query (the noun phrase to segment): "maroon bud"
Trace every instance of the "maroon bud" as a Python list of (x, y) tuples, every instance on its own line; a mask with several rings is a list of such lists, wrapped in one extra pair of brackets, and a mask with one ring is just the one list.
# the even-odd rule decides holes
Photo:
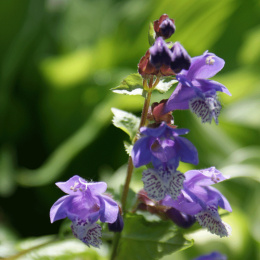
[(174, 20), (169, 18), (170, 17), (166, 14), (163, 14), (159, 19), (159, 20), (154, 21), (154, 28), (156, 35), (156, 37), (160, 37), (160, 36), (166, 39), (170, 38), (173, 33), (174, 33), (176, 28), (175, 27)]
[(154, 121), (158, 124), (159, 124), (164, 121), (167, 124), (172, 124), (173, 120), (173, 117), (171, 111), (165, 114), (164, 112), (163, 114), (165, 103), (168, 101), (165, 99), (163, 100), (161, 100), (160, 103), (156, 102), (152, 104), (151, 108)]
[(150, 63), (150, 54), (149, 49), (143, 57), (142, 57), (138, 65), (138, 70), (139, 74), (143, 76), (150, 75), (156, 75), (160, 72)]

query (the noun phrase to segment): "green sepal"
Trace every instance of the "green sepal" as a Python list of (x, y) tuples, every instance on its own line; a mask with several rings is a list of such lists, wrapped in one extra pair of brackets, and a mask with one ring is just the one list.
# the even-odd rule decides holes
[(134, 138), (138, 130), (140, 122), (140, 118), (138, 117), (137, 117), (131, 113), (115, 108), (111, 108), (112, 112), (114, 115), (113, 119), (112, 121), (115, 126), (121, 129), (128, 134), (131, 140)]
[(164, 93), (166, 93), (172, 86), (178, 82), (177, 80), (173, 79), (170, 77), (165, 77), (167, 78), (163, 78), (154, 89), (163, 94)]
[(178, 228), (172, 222), (168, 221), (147, 221), (143, 216), (134, 214), (126, 214), (124, 220), (125, 224), (124, 228), (122, 232), (121, 238), (118, 250), (118, 259), (130, 260), (157, 259), (161, 259), (165, 255), (170, 254), (174, 252), (186, 249), (193, 245), (193, 241), (186, 239)]
[(150, 22), (149, 27), (148, 36), (148, 40), (151, 47), (153, 44), (154, 44), (156, 35), (154, 28), (154, 26), (153, 22)]
[(111, 89), (114, 93), (128, 95), (143, 95), (143, 79), (141, 75), (137, 73), (136, 73), (128, 75), (122, 82), (121, 82), (119, 86), (116, 87)]

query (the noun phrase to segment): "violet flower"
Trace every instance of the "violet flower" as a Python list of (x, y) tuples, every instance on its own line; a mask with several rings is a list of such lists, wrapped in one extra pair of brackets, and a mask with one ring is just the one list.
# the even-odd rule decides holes
[(74, 235), (83, 242), (89, 246), (99, 247), (101, 244), (101, 226), (95, 223), (97, 220), (108, 223), (114, 223), (118, 217), (119, 208), (117, 203), (107, 195), (102, 194), (107, 190), (107, 184), (104, 182), (89, 183), (79, 176), (75, 175), (66, 182), (59, 182), (55, 184), (63, 191), (68, 194), (57, 200), (51, 208), (50, 213), (50, 217), (51, 223), (58, 220), (68, 217), (72, 222), (71, 227)]
[(172, 56), (172, 54), (170, 50), (165, 42), (162, 37), (158, 37), (155, 42), (153, 46), (149, 49), (150, 53), (150, 63), (158, 69), (162, 66), (165, 65), (169, 66), (171, 62)]
[(222, 221), (218, 213), (218, 206), (230, 212), (232, 211), (231, 207), (229, 203), (225, 197), (216, 189), (209, 186), (211, 185), (227, 179), (214, 167), (206, 169), (202, 170), (192, 170), (185, 173), (185, 180), (183, 184), (183, 189), (179, 195), (177, 200), (173, 200), (170, 196), (166, 196), (164, 200), (160, 203), (163, 205), (173, 207), (182, 212), (186, 214), (195, 216), (197, 220), (202, 227), (206, 227), (211, 233), (219, 235), (220, 237), (229, 236), (231, 232), (231, 227), (227, 224)]
[(175, 42), (171, 48), (170, 50), (162, 37), (158, 37), (155, 42), (153, 46), (149, 49), (150, 55), (150, 60), (151, 64), (159, 70), (163, 65), (168, 66), (169, 66), (174, 73), (178, 73), (182, 70), (185, 69), (189, 69), (191, 63), (191, 59), (187, 52), (184, 48), (179, 42)]
[(132, 154), (133, 163), (135, 167), (139, 167), (147, 164), (151, 162), (155, 168), (160, 169), (161, 167), (165, 168), (169, 168), (174, 171), (178, 166), (180, 160), (187, 163), (198, 164), (198, 157), (197, 150), (191, 142), (185, 138), (178, 136), (181, 135), (186, 134), (190, 131), (187, 129), (174, 129), (168, 126), (163, 122), (159, 127), (155, 128), (143, 127), (140, 130), (141, 137), (134, 145), (132, 150)]
[(203, 55), (195, 57), (191, 59), (191, 67), (187, 70), (182, 70), (176, 77), (179, 83), (167, 102), (165, 106), (164, 112), (166, 113), (170, 111), (177, 110), (184, 110), (189, 109), (193, 112), (199, 117), (201, 117), (203, 123), (207, 122), (211, 123), (213, 117), (215, 121), (218, 125), (218, 116), (221, 109), (221, 105), (217, 98), (216, 92), (219, 91), (231, 95), (227, 88), (223, 85), (215, 81), (209, 80), (207, 79), (213, 77), (213, 76), (222, 69), (225, 63), (224, 60), (218, 57), (212, 53), (205, 52)]
[(182, 70), (188, 70), (191, 64), (191, 59), (189, 55), (182, 45), (178, 42), (175, 42), (172, 47), (171, 49), (172, 53), (172, 60), (170, 66), (172, 70), (176, 73), (178, 73)]
[(226, 256), (221, 254), (218, 252), (212, 252), (212, 253), (205, 255), (200, 256), (192, 260), (227, 260), (227, 257)]

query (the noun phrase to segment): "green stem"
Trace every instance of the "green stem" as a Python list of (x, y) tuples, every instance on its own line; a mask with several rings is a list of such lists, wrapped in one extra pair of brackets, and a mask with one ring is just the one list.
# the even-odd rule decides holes
[(118, 233), (115, 233), (113, 241), (113, 247), (111, 256), (110, 260), (116, 260), (117, 252), (118, 247), (121, 236), (121, 232), (116, 232)]
[[(154, 85), (153, 83), (153, 77), (151, 77), (149, 83), (149, 87), (147, 86), (147, 82), (148, 81), (144, 80), (143, 85), (144, 85), (144, 89), (147, 89), (147, 93), (142, 112), (142, 114), (139, 129), (144, 126), (146, 125), (147, 116), (149, 107), (150, 104), (152, 91), (159, 81), (157, 77)], [(130, 183), (134, 167), (133, 164), (132, 157), (130, 156), (128, 161), (127, 174), (125, 184), (123, 190), (121, 201), (122, 209), (122, 210), (124, 214), (126, 210), (126, 203), (129, 190)], [(121, 237), (121, 233), (116, 233), (114, 236), (112, 253), (111, 258), (109, 259), (114, 260), (116, 259), (117, 251), (119, 243)], [(133, 142), (135, 143), (137, 140), (137, 134)]]

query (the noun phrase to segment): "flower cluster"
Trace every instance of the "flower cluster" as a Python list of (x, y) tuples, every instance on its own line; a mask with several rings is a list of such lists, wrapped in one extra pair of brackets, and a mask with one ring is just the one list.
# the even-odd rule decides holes
[[(213, 118), (218, 125), (218, 117), (222, 108), (216, 92), (222, 92), (231, 95), (225, 86), (215, 81), (209, 79), (219, 72), (224, 67), (225, 61), (212, 53), (206, 52), (200, 56), (191, 58), (188, 53), (179, 42), (166, 42), (176, 30), (174, 20), (164, 14), (152, 24), (153, 28), (153, 37), (150, 43), (152, 45), (141, 59), (138, 65), (139, 76), (135, 74), (135, 78), (143, 80), (143, 94), (146, 98), (139, 128), (131, 120), (138, 118), (131, 114), (130, 119), (124, 117), (130, 114), (124, 111), (119, 120), (114, 120), (116, 126), (122, 129), (126, 129), (133, 143), (133, 148), (130, 144), (127, 150), (131, 155), (129, 162), (127, 176), (122, 196), (122, 209), (125, 213), (126, 200), (133, 167), (147, 166), (142, 175), (144, 189), (138, 193), (137, 209), (148, 211), (159, 216), (164, 220), (169, 219), (182, 228), (188, 228), (197, 221), (203, 227), (212, 233), (222, 237), (229, 236), (231, 232), (231, 227), (222, 221), (218, 212), (218, 207), (231, 212), (231, 206), (225, 197), (216, 189), (211, 186), (226, 179), (215, 167), (199, 170), (190, 170), (183, 174), (178, 169), (180, 162), (197, 165), (199, 162), (197, 149), (188, 139), (182, 136), (189, 133), (188, 129), (178, 128), (174, 123), (172, 112), (176, 110), (184, 110), (189, 109), (199, 117), (203, 123), (207, 122), (211, 123)], [(104, 194), (107, 188), (107, 184), (103, 182), (88, 182), (78, 176), (74, 176), (66, 182), (59, 182), (55, 184), (67, 194), (55, 202), (50, 211), (51, 222), (68, 217), (72, 222), (71, 229), (75, 236), (89, 246), (99, 247), (101, 243), (101, 227), (97, 222), (107, 223), (110, 231), (118, 232), (122, 231), (124, 224), (121, 214), (121, 209), (109, 194)], [(178, 85), (168, 99), (153, 103), (149, 108), (152, 92), (164, 76), (169, 76), (173, 79), (178, 81)], [(202, 256), (196, 259), (226, 259), (218, 253), (214, 252), (207, 256)], [(126, 86), (125, 94), (141, 84), (139, 80), (137, 85), (131, 77), (130, 87)], [(124, 81), (123, 87), (129, 83)], [(118, 241), (113, 245), (118, 246)], [(120, 239), (119, 235), (116, 239)]]
[[(168, 28), (167, 32), (175, 30), (174, 20), (169, 20), (168, 15), (163, 15), (159, 20), (155, 21), (154, 28), (156, 35), (154, 44), (147, 52), (145, 58), (142, 58), (139, 64), (139, 73), (145, 78), (153, 76), (162, 77), (166, 75), (175, 75), (179, 83), (168, 100), (153, 104), (148, 118), (150, 125), (140, 128), (140, 137), (133, 146), (131, 154), (135, 168), (146, 164), (147, 169), (143, 171), (142, 178), (144, 185), (144, 192), (150, 201), (157, 201), (153, 207), (146, 208), (158, 214), (157, 205), (167, 207), (167, 216), (184, 226), (196, 219), (202, 227), (206, 227), (209, 231), (222, 237), (230, 235), (231, 227), (222, 221), (218, 213), (218, 206), (231, 212), (231, 208), (225, 197), (211, 185), (226, 179), (220, 172), (213, 167), (207, 169), (189, 171), (184, 174), (177, 170), (180, 161), (193, 164), (198, 164), (198, 154), (196, 149), (190, 141), (180, 136), (188, 133), (189, 129), (180, 129), (173, 125), (173, 118), (171, 113), (177, 110), (184, 110), (189, 109), (202, 119), (202, 122), (211, 122), (213, 117), (217, 125), (221, 106), (217, 96), (218, 91), (231, 95), (227, 88), (220, 83), (207, 79), (212, 77), (223, 68), (225, 61), (214, 54), (207, 52), (200, 56), (191, 58), (179, 42), (169, 43), (164, 41), (170, 34), (163, 35), (163, 28)], [(145, 61), (147, 66), (143, 66)]]
[(72, 222), (71, 228), (74, 235), (76, 237), (89, 246), (99, 247), (101, 244), (101, 226), (95, 222), (99, 220), (110, 225), (112, 231), (121, 231), (123, 227), (123, 223), (118, 204), (108, 195), (103, 194), (107, 188), (107, 184), (104, 182), (89, 183), (77, 175), (64, 182), (59, 182), (55, 184), (63, 191), (68, 194), (57, 200), (51, 208), (50, 213), (51, 224), (52, 222), (68, 217)]

